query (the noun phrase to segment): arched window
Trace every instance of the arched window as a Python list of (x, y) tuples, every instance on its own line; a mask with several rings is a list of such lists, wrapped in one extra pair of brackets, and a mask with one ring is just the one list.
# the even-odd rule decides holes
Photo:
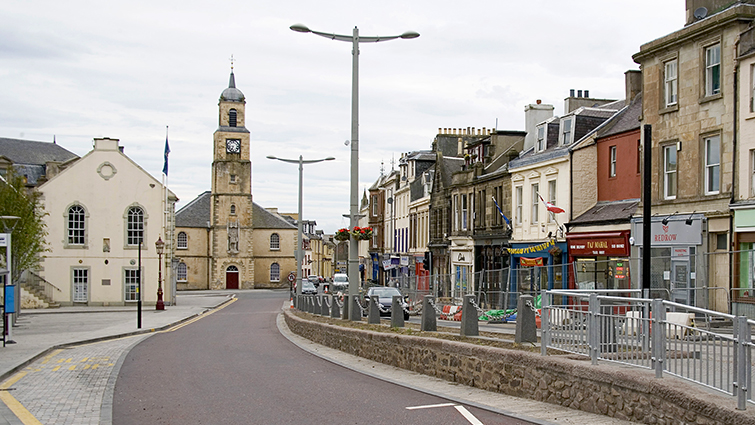
[(272, 263), (270, 269), (270, 281), (273, 282), (279, 282), (280, 280), (280, 265), (277, 263)]
[(127, 220), (127, 246), (139, 246), (140, 242), (143, 243), (144, 231), (144, 211), (139, 207), (130, 207), (128, 211)]
[(188, 247), (188, 238), (186, 233), (184, 232), (179, 232), (177, 236), (177, 248), (180, 249), (187, 249)]
[(74, 205), (68, 209), (67, 231), (68, 235), (68, 245), (85, 245), (85, 210), (79, 205)]
[(185, 263), (181, 262), (182, 263), (179, 263), (176, 269), (176, 275), (177, 281), (182, 282), (188, 281), (187, 280), (187, 266)]
[(237, 113), (236, 109), (230, 109), (229, 112), (229, 126), (232, 127), (236, 127), (237, 125)]
[(277, 233), (273, 233), (270, 237), (270, 249), (273, 250), (279, 250), (280, 248), (280, 238), (278, 234)]
[(236, 213), (236, 206), (232, 204), (230, 207), (230, 213), (231, 215), (235, 215)]

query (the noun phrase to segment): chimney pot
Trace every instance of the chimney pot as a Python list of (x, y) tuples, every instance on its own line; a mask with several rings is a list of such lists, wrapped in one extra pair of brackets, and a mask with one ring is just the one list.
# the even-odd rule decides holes
[(577, 96), (578, 98), (582, 98), (582, 90), (577, 90)]
[(543, 102), (542, 101), (541, 99), (537, 99), (536, 102), (537, 105), (539, 105)]
[(589, 90), (584, 90), (584, 96), (585, 98), (589, 98)]
[(568, 96), (573, 97), (575, 96), (575, 91), (574, 89), (570, 89), (570, 95)]

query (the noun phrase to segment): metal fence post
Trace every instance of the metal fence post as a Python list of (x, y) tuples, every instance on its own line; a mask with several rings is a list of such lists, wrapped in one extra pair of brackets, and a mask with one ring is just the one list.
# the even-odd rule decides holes
[(589, 297), (589, 303), (588, 310), (589, 308), (588, 323), (588, 343), (592, 365), (597, 365), (600, 341), (599, 310), (598, 294), (592, 293)]
[(746, 410), (746, 404), (748, 396), (749, 386), (749, 377), (751, 376), (750, 349), (751, 331), (746, 316), (740, 316), (736, 318), (736, 328), (735, 341), (736, 347), (735, 368), (735, 375), (734, 390), (737, 397), (737, 410)]
[(331, 307), (330, 314), (331, 318), (339, 318), (340, 316), (340, 309), (338, 303), (337, 296), (335, 295), (330, 295)]
[(549, 318), (550, 314), (550, 299), (547, 290), (543, 290), (541, 293), (541, 355), (546, 357), (547, 353), (547, 349), (550, 344), (550, 322)]
[(662, 299), (653, 299), (652, 304), (652, 336), (651, 357), (655, 371), (656, 378), (662, 378), (665, 357), (666, 353), (665, 310)]
[(320, 297), (319, 295), (313, 295), (312, 298), (313, 304), (312, 313), (316, 315), (320, 315), (321, 312)]
[(421, 331), (429, 331), (433, 332), (437, 331), (437, 322), (435, 314), (434, 303), (434, 297), (430, 295), (426, 295), (423, 299), (423, 303), (421, 321)]
[(402, 297), (399, 295), (392, 296), (391, 315), (391, 327), (405, 327), (404, 316), (404, 310), (402, 301)]

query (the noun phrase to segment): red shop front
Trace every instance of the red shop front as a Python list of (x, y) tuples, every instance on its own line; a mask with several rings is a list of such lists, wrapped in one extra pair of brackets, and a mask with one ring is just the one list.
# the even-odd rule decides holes
[(623, 231), (580, 233), (571, 233), (566, 236), (567, 241), (569, 262), (572, 267), (573, 272), (569, 274), (569, 287), (575, 289), (629, 289), (631, 281), (629, 271), (630, 246), (629, 242), (630, 230)]

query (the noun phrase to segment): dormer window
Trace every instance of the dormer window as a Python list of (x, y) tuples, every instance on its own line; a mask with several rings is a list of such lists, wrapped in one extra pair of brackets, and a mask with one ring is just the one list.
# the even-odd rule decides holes
[(236, 127), (237, 125), (237, 113), (236, 109), (230, 109), (229, 112), (229, 126), (232, 127)]
[(546, 146), (545, 133), (545, 128), (546, 127), (542, 126), (537, 128), (537, 135), (536, 150), (537, 152), (541, 152), (545, 150)]
[(562, 141), (562, 145), (569, 145), (572, 141), (572, 119), (570, 118), (562, 121), (561, 123)]

